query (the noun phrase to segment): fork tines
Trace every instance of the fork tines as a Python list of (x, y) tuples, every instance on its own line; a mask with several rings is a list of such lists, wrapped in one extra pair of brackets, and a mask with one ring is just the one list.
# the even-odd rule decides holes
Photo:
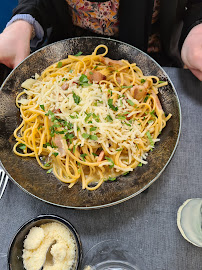
[(0, 169), (0, 200), (2, 197), (4, 192), (9, 178), (8, 177), (4, 171), (5, 170)]

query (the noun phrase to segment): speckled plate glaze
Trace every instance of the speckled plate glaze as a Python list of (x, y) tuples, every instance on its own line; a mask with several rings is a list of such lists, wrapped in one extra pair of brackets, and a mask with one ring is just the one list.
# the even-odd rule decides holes
[[(0, 159), (10, 178), (23, 190), (39, 199), (49, 203), (64, 207), (81, 209), (100, 208), (120, 203), (137, 195), (150, 186), (160, 175), (168, 164), (176, 148), (179, 139), (181, 123), (181, 113), (179, 101), (175, 88), (167, 75), (161, 67), (152, 59), (147, 55), (134, 47), (124, 43), (115, 40), (95, 37), (81, 37), (60, 41), (47, 46), (32, 54), (27, 58), (15, 69), (10, 74), (4, 82), (0, 90)], [(160, 142), (155, 144), (155, 149), (149, 153), (147, 160), (148, 164), (141, 167), (137, 167), (134, 171), (127, 175), (118, 177), (117, 181), (111, 182), (105, 182), (97, 191), (92, 191), (82, 190), (80, 182), (70, 189), (67, 185), (61, 182), (52, 174), (47, 174), (38, 164), (34, 158), (22, 158), (14, 154), (12, 150), (15, 140), (13, 136), (13, 131), (21, 122), (19, 111), (15, 104), (16, 95), (21, 91), (21, 83), (36, 73), (40, 73), (47, 67), (55, 62), (65, 58), (70, 54), (75, 54), (81, 51), (85, 54), (91, 54), (96, 46), (100, 44), (108, 45), (109, 51), (107, 56), (113, 59), (126, 59), (130, 62), (136, 62), (145, 75), (156, 75), (162, 80), (168, 81), (168, 85), (159, 89), (159, 97), (165, 113), (172, 113), (172, 118), (168, 121), (167, 125), (160, 136)]]

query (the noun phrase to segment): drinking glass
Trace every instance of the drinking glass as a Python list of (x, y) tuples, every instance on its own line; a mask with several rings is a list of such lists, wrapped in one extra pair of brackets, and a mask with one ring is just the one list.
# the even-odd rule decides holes
[(95, 245), (89, 250), (84, 258), (82, 268), (84, 270), (147, 270), (143, 265), (143, 260), (138, 256), (138, 252), (132, 247), (130, 243), (123, 243), (123, 241), (117, 240), (106, 240)]

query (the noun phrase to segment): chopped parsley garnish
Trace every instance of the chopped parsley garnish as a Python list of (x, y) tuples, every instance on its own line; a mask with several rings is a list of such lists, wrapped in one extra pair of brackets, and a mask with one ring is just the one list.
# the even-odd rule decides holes
[(130, 127), (131, 127), (131, 124), (129, 124), (126, 122), (123, 123), (125, 124)]
[(51, 173), (53, 169), (52, 167), (51, 169), (47, 170), (47, 174)]
[(140, 163), (136, 166), (141, 167), (142, 165), (142, 163)]
[(68, 125), (67, 124), (67, 121), (64, 120), (59, 118), (55, 118), (54, 120), (54, 124), (55, 123), (59, 122), (60, 123), (64, 126)]
[(44, 146), (42, 147), (47, 148), (47, 146), (49, 146), (53, 148), (57, 148), (58, 147), (53, 144), (51, 144), (48, 142), (42, 145)]
[(92, 155), (96, 157), (97, 156), (99, 156), (95, 153), (92, 153)]
[(43, 166), (48, 167), (51, 165), (51, 162), (48, 162)]
[(69, 122), (67, 125), (66, 123), (66, 125), (69, 130), (73, 129), (74, 125), (73, 124)]
[(82, 154), (79, 156), (83, 159), (84, 163), (86, 161), (85, 158), (87, 155), (86, 153)]
[(88, 73), (91, 75), (93, 75), (93, 72), (91, 71)]
[(155, 115), (155, 110), (153, 110), (149, 113), (154, 116), (155, 116), (154, 113)]
[(141, 83), (144, 83), (146, 80), (145, 79), (141, 79)]
[(82, 136), (84, 139), (88, 139), (90, 135), (86, 133), (83, 133)]
[(91, 116), (93, 114), (91, 113), (87, 113), (87, 116), (85, 118), (85, 122), (87, 122)]
[(118, 107), (115, 107), (113, 104), (113, 99), (108, 99), (108, 104), (111, 109), (115, 111), (119, 110), (118, 109)]
[(153, 121), (153, 120), (149, 120), (148, 123), (154, 122)]
[(56, 132), (55, 128), (51, 126), (49, 129), (51, 130), (50, 135), (52, 138), (54, 136)]
[(44, 112), (45, 110), (44, 105), (40, 105), (40, 107)]
[(150, 145), (153, 146), (154, 146), (154, 144), (153, 140), (149, 131), (147, 131), (146, 134), (150, 142)]
[(76, 145), (74, 145), (73, 148), (73, 153), (75, 153), (76, 147)]
[(51, 120), (52, 122), (56, 119), (54, 113), (53, 112), (49, 110), (48, 113), (44, 114), (47, 116), (51, 116)]
[(98, 128), (96, 127), (92, 127), (91, 126), (90, 131), (94, 131)]
[(70, 133), (66, 133), (65, 136), (65, 138), (67, 141), (68, 139), (71, 144), (72, 142), (73, 137), (74, 139), (74, 134)]
[(148, 99), (150, 95), (151, 94), (147, 94), (145, 98), (144, 97), (144, 101), (145, 103)]
[(60, 127), (62, 127), (58, 124), (54, 124), (50, 127), (48, 128), (50, 129)]
[(106, 122), (113, 122), (113, 120), (111, 116), (109, 115), (108, 114), (106, 118), (104, 118), (108, 121)]
[(115, 167), (114, 166), (114, 163), (112, 159), (108, 157), (105, 157), (105, 159), (109, 161), (112, 165), (108, 166), (111, 168)]
[(124, 149), (120, 148), (118, 149), (115, 150), (117, 151), (122, 151)]
[(129, 174), (129, 170), (128, 172), (123, 173), (123, 175), (125, 175)]
[(53, 112), (49, 110), (48, 113), (44, 114), (47, 116), (52, 115), (50, 116), (54, 116), (54, 113)]
[(90, 134), (89, 139), (94, 140), (98, 140), (98, 137), (95, 135), (91, 135)]
[(58, 62), (57, 67), (57, 68), (61, 68), (63, 64), (61, 63), (63, 62)]
[(38, 128), (38, 130), (42, 128), (44, 126), (40, 125)]
[(18, 145), (20, 149), (25, 150), (26, 149), (26, 145), (21, 143)]
[(99, 122), (100, 121), (99, 116), (94, 113), (92, 115), (96, 122)]
[(132, 88), (134, 86), (132, 85), (128, 86), (121, 86), (121, 88)]
[(95, 69), (99, 66), (97, 65), (93, 68)]
[(55, 152), (52, 154), (56, 157), (58, 154), (59, 153)]
[(66, 81), (67, 79), (68, 78), (63, 78), (62, 81)]
[(81, 51), (76, 54), (75, 55), (75, 56), (79, 56), (83, 54), (82, 53)]
[(69, 115), (69, 117), (73, 119), (77, 118), (78, 120), (78, 118), (77, 114), (76, 116)]
[(88, 79), (86, 75), (84, 74), (82, 74), (79, 79), (79, 84), (82, 86), (88, 86), (91, 84), (88, 83)]
[(81, 100), (80, 96), (76, 95), (73, 91), (73, 96), (74, 102), (78, 105), (79, 104)]
[(72, 73), (73, 71), (74, 70), (70, 69), (69, 73)]
[(112, 90), (108, 89), (108, 93), (112, 96)]
[(161, 84), (159, 83), (164, 83), (166, 81), (160, 81), (157, 83)]
[(61, 131), (55, 131), (56, 134), (63, 134), (68, 130), (63, 130)]
[(116, 177), (109, 177), (108, 180), (111, 181), (115, 181), (116, 179)]
[(50, 146), (51, 148), (51, 144), (48, 142), (42, 145), (44, 146), (42, 147), (47, 148), (47, 146)]
[(132, 100), (128, 99), (125, 101), (127, 101), (129, 105), (134, 106), (135, 105)]
[(88, 138), (92, 140), (96, 140), (99, 138), (95, 135), (91, 135), (86, 133), (83, 133), (82, 136), (84, 139), (88, 139)]
[(117, 115), (116, 118), (121, 120), (125, 120), (126, 118), (126, 116), (122, 115)]
[(123, 103), (121, 99), (120, 102), (120, 106), (123, 106)]

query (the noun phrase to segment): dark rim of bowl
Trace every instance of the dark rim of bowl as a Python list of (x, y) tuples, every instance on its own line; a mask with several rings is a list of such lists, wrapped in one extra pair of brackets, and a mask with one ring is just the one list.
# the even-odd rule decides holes
[(40, 220), (47, 219), (51, 219), (56, 220), (64, 224), (73, 234), (74, 235), (78, 251), (78, 256), (76, 268), (77, 270), (80, 269), (81, 264), (83, 256), (82, 247), (82, 245), (79, 234), (78, 233), (75, 228), (70, 222), (59, 216), (53, 215), (44, 215), (42, 214), (38, 216), (29, 220), (26, 222), (20, 227), (11, 241), (10, 246), (9, 244), (7, 259), (8, 267), (6, 267), (10, 270), (11, 270), (10, 265), (10, 261), (11, 253), (13, 246), (15, 240), (19, 233), (28, 225), (33, 222)]
[(110, 38), (101, 37), (87, 36), (81, 36), (83, 37), (79, 37), (69, 38), (54, 42), (43, 47), (35, 51), (28, 56), (14, 68), (4, 81), (0, 87), (0, 91), (3, 89), (4, 85), (9, 78), (12, 73), (27, 59), (31, 57), (32, 55), (37, 53), (45, 48), (50, 47), (54, 44), (58, 44), (62, 42), (64, 42), (70, 39), (72, 40), (89, 38), (92, 39), (98, 39), (102, 40), (102, 39), (116, 42), (125, 45), (138, 51), (145, 55), (155, 63), (163, 73), (166, 77), (170, 84), (171, 84), (173, 92), (174, 92), (178, 103), (179, 115), (179, 130), (176, 142), (173, 150), (169, 158), (164, 166), (158, 174), (146, 185), (138, 191), (126, 197), (113, 202), (108, 203), (101, 205), (91, 206), (87, 207), (83, 206), (71, 206), (63, 205), (51, 202), (37, 196), (31, 193), (25, 189), (12, 178), (5, 168), (1, 161), (0, 162), (1, 167), (3, 168), (9, 177), (9, 179), (13, 181), (16, 185), (26, 193), (32, 196), (33, 197), (38, 199), (49, 204), (65, 208), (74, 209), (86, 210), (97, 209), (113, 206), (126, 201), (138, 195), (145, 190), (158, 179), (167, 166), (171, 160), (175, 152), (178, 145), (181, 132), (182, 121), (182, 117), (180, 101), (176, 90), (175, 87), (170, 78), (163, 68), (150, 56), (146, 53), (137, 48), (136, 47), (125, 42)]

